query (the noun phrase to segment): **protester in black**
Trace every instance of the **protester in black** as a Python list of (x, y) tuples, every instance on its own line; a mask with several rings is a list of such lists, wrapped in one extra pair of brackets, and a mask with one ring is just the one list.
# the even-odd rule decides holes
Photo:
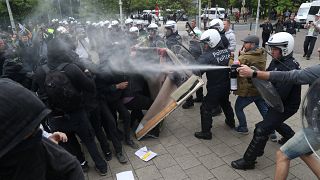
[[(65, 67), (61, 70), (69, 79), (76, 90), (80, 92), (84, 92), (95, 93), (95, 86), (94, 81), (86, 76), (77, 65), (76, 66), (73, 62), (72, 56), (70, 56), (70, 51), (72, 51), (70, 45), (65, 42), (61, 39), (55, 38), (48, 43), (48, 63), (46, 68), (38, 67), (34, 77), (33, 90), (37, 92), (39, 96), (46, 102), (53, 111), (52, 117), (49, 123), (53, 131), (60, 131), (66, 133), (67, 135), (70, 133), (76, 133), (80, 138), (87, 148), (92, 158), (95, 163), (97, 169), (101, 175), (106, 175), (107, 171), (107, 163), (103, 159), (100, 154), (95, 143), (93, 131), (90, 123), (87, 116), (87, 113), (83, 104), (82, 103), (78, 103), (71, 107), (72, 110), (64, 111), (66, 110), (57, 110), (57, 108), (51, 105), (47, 96), (47, 93), (45, 85), (46, 77), (48, 75), (45, 71), (45, 68), (52, 70), (59, 68), (61, 64), (66, 63)], [(68, 150), (73, 151), (75, 147), (79, 152), (79, 148), (73, 146), (68, 143), (63, 143), (62, 145)], [(85, 160), (78, 156), (78, 159), (81, 163)]]
[(270, 36), (273, 32), (273, 27), (268, 18), (264, 21), (264, 23), (259, 26), (262, 28), (262, 47), (265, 47), (265, 44), (268, 40)]
[(63, 180), (83, 180), (85, 179), (79, 163), (74, 156), (71, 155), (58, 145), (54, 143), (50, 140), (42, 136), (42, 132), (39, 128), (40, 123), (51, 111), (31, 92), (17, 83), (11, 80), (4, 78), (0, 78), (0, 106), (2, 107), (0, 110), (0, 134), (1, 138), (0, 143), (0, 179), (9, 180), (36, 180), (54, 180), (58, 179)]

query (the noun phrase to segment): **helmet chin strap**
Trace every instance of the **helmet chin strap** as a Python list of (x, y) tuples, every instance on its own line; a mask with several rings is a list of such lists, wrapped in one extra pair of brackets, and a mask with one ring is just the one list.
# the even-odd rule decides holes
[[(288, 66), (281, 61), (279, 60), (281, 59), (276, 58), (269, 52), (265, 49), (263, 48), (264, 51), (268, 54), (274, 59), (278, 61), (276, 62), (278, 62), (288, 69), (289, 70), (291, 70)], [(284, 57), (291, 57), (293, 52), (288, 55)]]

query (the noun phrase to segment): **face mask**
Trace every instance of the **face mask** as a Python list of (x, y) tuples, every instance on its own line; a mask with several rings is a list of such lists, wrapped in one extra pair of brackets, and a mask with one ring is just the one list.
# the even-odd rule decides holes
[(165, 28), (165, 34), (166, 36), (170, 36), (172, 33), (170, 29)]

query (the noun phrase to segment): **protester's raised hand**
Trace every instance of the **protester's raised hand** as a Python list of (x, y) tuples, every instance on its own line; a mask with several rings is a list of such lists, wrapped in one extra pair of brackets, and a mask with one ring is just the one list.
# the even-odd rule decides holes
[(119, 89), (126, 89), (128, 85), (128, 82), (122, 82), (118, 84), (116, 84), (116, 88)]

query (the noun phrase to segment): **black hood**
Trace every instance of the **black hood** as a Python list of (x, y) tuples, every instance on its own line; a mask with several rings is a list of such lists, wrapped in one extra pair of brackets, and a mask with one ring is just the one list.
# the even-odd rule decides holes
[(47, 46), (48, 54), (48, 63), (49, 67), (56, 67), (60, 64), (65, 63), (69, 63), (73, 62), (72, 55), (72, 49), (69, 43), (68, 43), (64, 40), (60, 38), (55, 38), (51, 40), (50, 40)]
[(19, 84), (9, 79), (5, 78), (0, 78), (0, 138), (0, 158), (2, 157), (21, 142), (37, 128), (42, 120), (50, 113), (50, 111), (34, 93), (25, 88)]

